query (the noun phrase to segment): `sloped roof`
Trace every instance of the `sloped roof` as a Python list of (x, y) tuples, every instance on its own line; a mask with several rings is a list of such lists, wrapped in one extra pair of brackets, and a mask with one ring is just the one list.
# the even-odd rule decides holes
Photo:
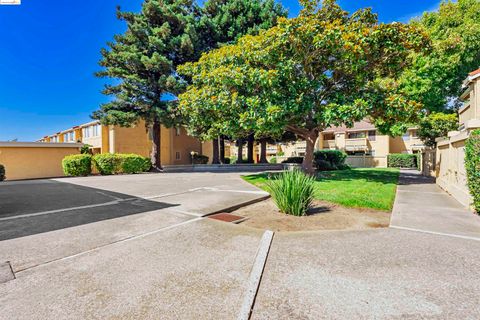
[(333, 126), (328, 128), (323, 132), (334, 132), (332, 133), (351, 131), (374, 130), (375, 130), (375, 126), (367, 120), (361, 120), (363, 121), (355, 122), (353, 127), (349, 128), (348, 127), (344, 125), (340, 126)]

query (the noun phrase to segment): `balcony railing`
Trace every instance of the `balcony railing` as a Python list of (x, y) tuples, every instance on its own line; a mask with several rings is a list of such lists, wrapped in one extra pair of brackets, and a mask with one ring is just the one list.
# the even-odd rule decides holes
[(365, 138), (356, 138), (354, 139), (346, 139), (345, 144), (345, 149), (348, 151), (362, 151), (367, 150), (367, 139)]
[(336, 149), (336, 145), (335, 140), (324, 140), (323, 143), (323, 148), (326, 149)]
[(295, 148), (298, 153), (298, 151), (302, 152), (305, 152), (306, 148), (306, 142), (304, 141), (300, 141), (295, 143)]

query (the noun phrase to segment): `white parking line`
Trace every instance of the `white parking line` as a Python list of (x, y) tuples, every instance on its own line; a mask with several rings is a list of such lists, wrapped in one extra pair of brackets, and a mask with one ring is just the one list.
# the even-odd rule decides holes
[(458, 235), (454, 234), (437, 232), (419, 229), (405, 227), (395, 226), (390, 226), (390, 228), (392, 228), (402, 230), (417, 232), (429, 234), (458, 238), (465, 239), (469, 240), (480, 241), (480, 237), (474, 237)]
[(103, 245), (84, 251), (68, 256), (52, 260), (36, 265), (28, 267), (24, 269), (16, 270), (15, 275), (20, 273), (28, 270), (34, 268), (42, 267), (49, 264), (74, 258), (88, 253), (93, 252), (106, 247), (120, 243), (122, 243), (142, 238), (164, 231), (171, 229), (203, 219), (202, 217), (198, 217), (193, 219), (185, 221), (172, 225), (168, 226), (142, 234), (128, 237)]

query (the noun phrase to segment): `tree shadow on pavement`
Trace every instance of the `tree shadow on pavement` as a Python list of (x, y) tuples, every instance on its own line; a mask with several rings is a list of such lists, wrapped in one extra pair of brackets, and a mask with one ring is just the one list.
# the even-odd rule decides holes
[(180, 205), (153, 201), (129, 195), (52, 180), (40, 180), (36, 181), (28, 181), (5, 183), (0, 186), (0, 240), (6, 240), (85, 224), (162, 209)]

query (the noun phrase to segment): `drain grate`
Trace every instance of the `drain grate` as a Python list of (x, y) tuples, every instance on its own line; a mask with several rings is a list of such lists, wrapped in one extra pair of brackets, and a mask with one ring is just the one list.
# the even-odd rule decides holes
[(228, 213), (217, 213), (219, 214), (215, 214), (208, 216), (208, 218), (217, 220), (225, 222), (235, 223), (239, 223), (247, 219), (246, 217), (235, 215)]

